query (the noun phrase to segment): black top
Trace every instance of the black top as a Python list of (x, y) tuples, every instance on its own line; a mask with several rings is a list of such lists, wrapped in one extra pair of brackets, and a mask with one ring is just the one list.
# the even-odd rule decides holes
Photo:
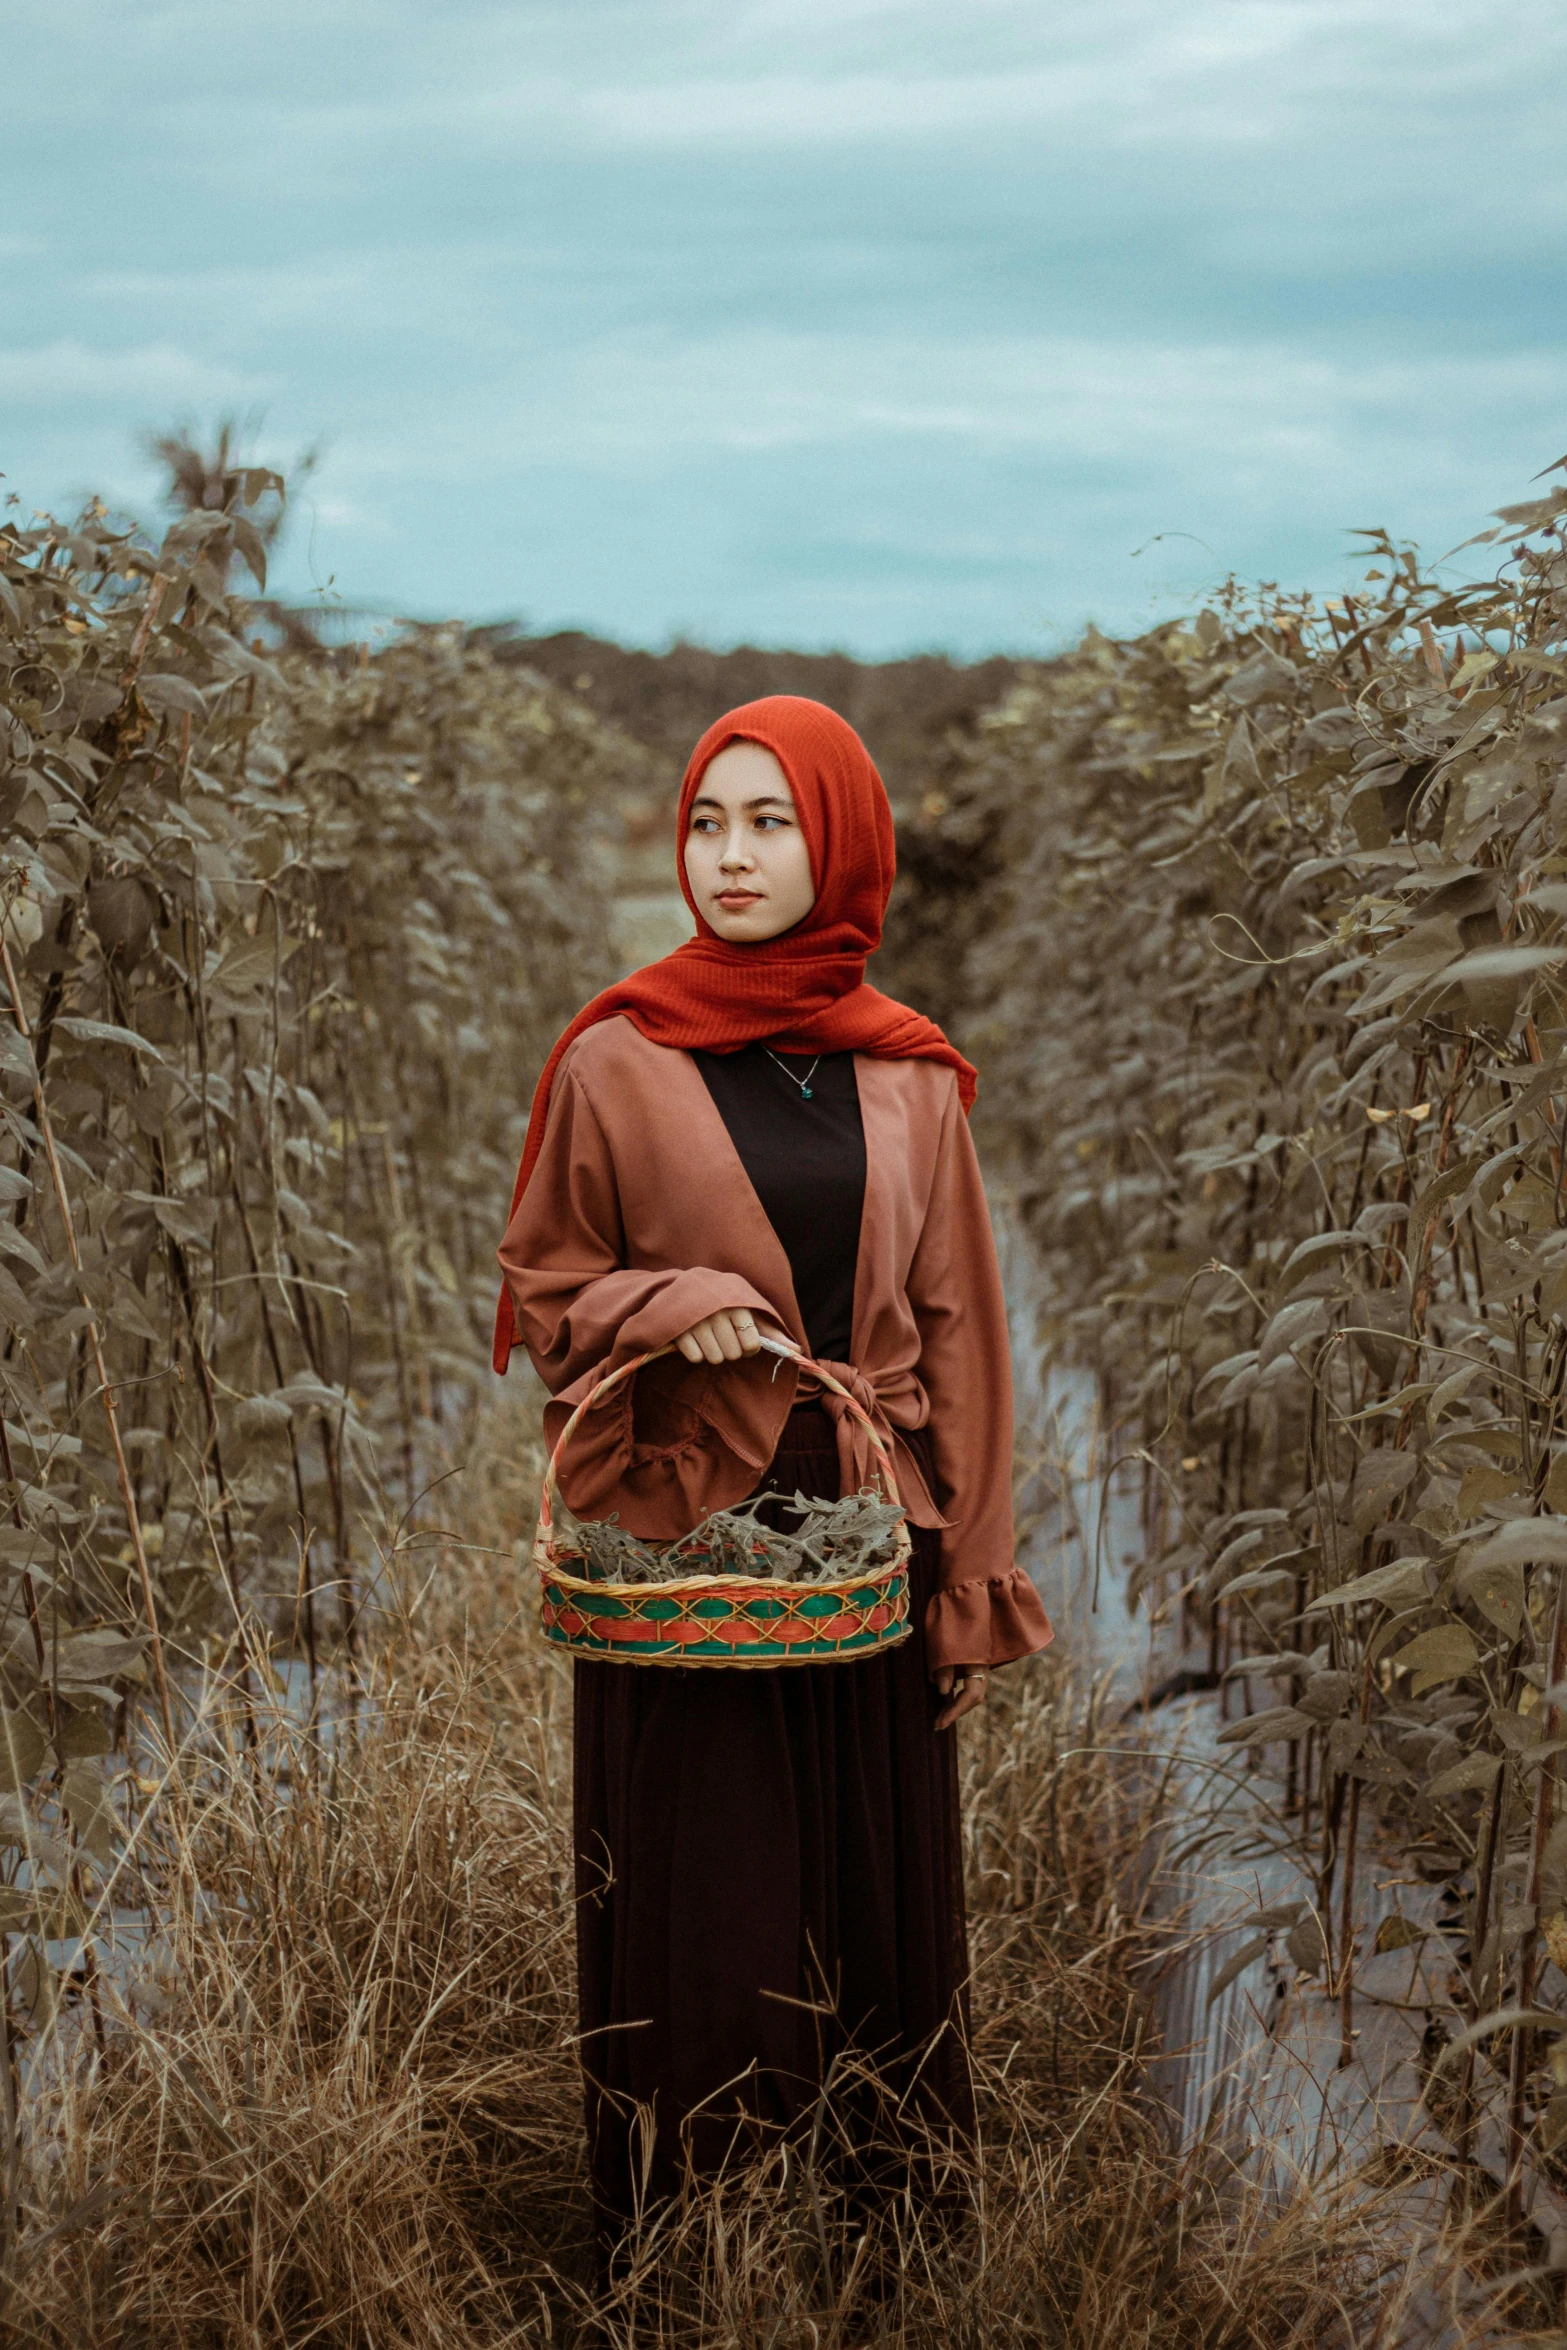
[[(788, 1259), (809, 1348), (815, 1357), (851, 1362), (854, 1286), (866, 1174), (866, 1154), (853, 1054), (780, 1054), (781, 1068), (760, 1043), (729, 1053), (691, 1053)], [(801, 1090), (809, 1076), (809, 1099)]]

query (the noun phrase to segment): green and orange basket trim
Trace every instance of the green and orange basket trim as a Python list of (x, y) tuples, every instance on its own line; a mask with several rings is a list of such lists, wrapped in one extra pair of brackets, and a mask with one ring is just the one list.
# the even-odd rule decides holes
[[(635, 1359), (606, 1376), (571, 1414), (550, 1457), (543, 1480), (533, 1558), (539, 1573), (543, 1636), (579, 1657), (668, 1666), (771, 1667), (853, 1660), (878, 1653), (909, 1636), (909, 1539), (906, 1523), (899, 1522), (890, 1561), (847, 1578), (802, 1583), (734, 1574), (693, 1575), (651, 1585), (594, 1580), (572, 1570), (584, 1561), (553, 1523), (553, 1506), (563, 1452), (584, 1414), (650, 1362), (674, 1350), (667, 1346)], [(885, 1446), (865, 1410), (834, 1376), (804, 1354), (790, 1358), (843, 1400), (869, 1433), (875, 1468), (885, 1498), (896, 1503), (898, 1496)]]

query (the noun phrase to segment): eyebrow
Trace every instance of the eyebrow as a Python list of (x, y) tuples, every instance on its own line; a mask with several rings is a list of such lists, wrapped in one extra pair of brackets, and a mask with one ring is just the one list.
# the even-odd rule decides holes
[[(757, 796), (742, 803), (742, 808), (748, 810), (766, 807), (777, 807), (793, 813), (793, 804), (791, 800), (781, 795), (766, 794)], [(693, 809), (700, 807), (722, 808), (725, 804), (712, 796), (698, 794), (692, 803)]]

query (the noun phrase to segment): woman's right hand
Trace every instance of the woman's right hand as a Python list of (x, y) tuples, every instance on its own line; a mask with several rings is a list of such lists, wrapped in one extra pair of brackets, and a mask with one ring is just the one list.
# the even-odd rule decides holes
[(715, 1365), (725, 1361), (736, 1361), (759, 1352), (763, 1335), (782, 1336), (770, 1322), (759, 1323), (747, 1308), (720, 1310), (698, 1322), (676, 1339), (675, 1343), (686, 1359), (694, 1364), (705, 1361)]

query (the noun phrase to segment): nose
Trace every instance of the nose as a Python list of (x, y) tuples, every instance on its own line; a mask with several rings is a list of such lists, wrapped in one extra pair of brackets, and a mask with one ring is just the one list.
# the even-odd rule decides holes
[(725, 873), (748, 871), (753, 868), (754, 860), (743, 827), (739, 825), (732, 825), (728, 832), (719, 862), (720, 870)]

